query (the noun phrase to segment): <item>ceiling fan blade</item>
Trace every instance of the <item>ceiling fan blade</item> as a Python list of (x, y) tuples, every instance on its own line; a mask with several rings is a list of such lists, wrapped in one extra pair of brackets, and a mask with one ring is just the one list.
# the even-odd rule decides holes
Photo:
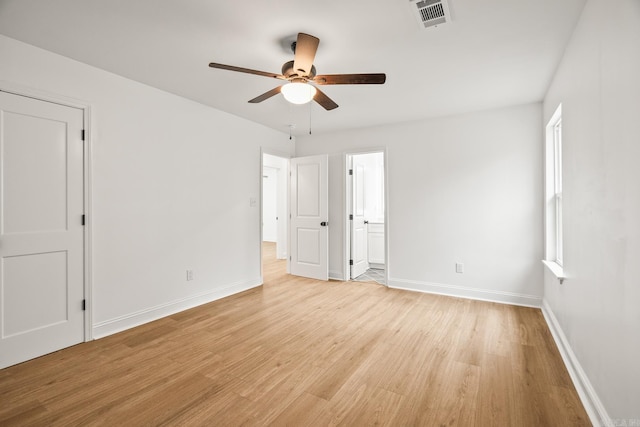
[(248, 101), (250, 103), (259, 103), (271, 97), (280, 93), (281, 91), (281, 87), (283, 86), (277, 86), (277, 87), (269, 91), (262, 94), (255, 98)]
[(386, 80), (386, 74), (382, 73), (371, 73), (367, 74), (344, 74), (322, 75), (316, 76), (312, 81), (317, 84), (322, 85), (354, 84), (384, 84)]
[(337, 104), (323, 92), (320, 90), (316, 88), (316, 93), (314, 97), (314, 100), (319, 104), (326, 110), (332, 110), (338, 107), (338, 104)]
[(311, 69), (319, 43), (319, 39), (313, 36), (303, 33), (299, 33), (296, 42), (294, 62), (294, 73), (295, 73), (301, 76), (307, 76), (311, 73)]
[(272, 73), (234, 66), (216, 63), (209, 63), (209, 67), (214, 68), (246, 73), (249, 74), (257, 75), (279, 79), (286, 80), (286, 77), (280, 74)]

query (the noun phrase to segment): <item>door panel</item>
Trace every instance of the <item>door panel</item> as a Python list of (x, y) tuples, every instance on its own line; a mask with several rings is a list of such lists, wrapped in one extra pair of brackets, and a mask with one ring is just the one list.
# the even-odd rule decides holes
[(66, 176), (66, 123), (52, 120), (41, 120), (40, 118), (7, 112), (3, 114), (4, 130), (3, 137), (6, 141), (4, 145), (3, 156), (4, 175), (12, 178), (5, 181), (3, 187), (4, 204), (12, 208), (3, 210), (3, 232), (8, 233), (65, 230), (67, 213), (65, 184)]
[(309, 265), (319, 266), (321, 262), (321, 249), (319, 245), (321, 238), (319, 229), (310, 229), (298, 228), (297, 233), (297, 255), (298, 263), (301, 263)]
[(364, 227), (354, 228), (354, 240), (353, 238), (354, 246), (353, 257), (354, 263), (354, 267), (362, 264), (367, 262), (366, 254), (367, 254), (364, 242), (366, 241), (366, 232)]
[[(54, 252), (42, 254), (30, 254), (3, 258), (2, 262), (4, 290), (3, 298), (9, 303), (5, 306), (4, 326), (3, 336), (7, 338), (68, 321), (66, 302), (66, 296), (67, 276), (66, 272), (67, 252)], [(45, 288), (39, 285), (44, 282), (49, 283)], [(28, 306), (30, 310), (23, 310)], [(38, 294), (38, 298), (33, 297)]]
[(297, 165), (297, 178), (299, 191), (297, 195), (297, 213), (300, 218), (320, 218), (321, 214), (320, 209), (321, 202), (320, 179), (320, 165), (315, 163), (307, 164), (302, 163)]
[(84, 313), (82, 307), (84, 288), (83, 258), (84, 254), (84, 230), (81, 222), (84, 207), (83, 194), (83, 142), (81, 136), (83, 125), (83, 114), (82, 110), (11, 94), (0, 91), (0, 368), (11, 365), (84, 341)]
[(291, 209), (290, 233), (291, 239), (291, 255), (290, 268), (291, 274), (328, 281), (328, 163), (326, 155), (291, 159), (291, 179), (290, 183)]

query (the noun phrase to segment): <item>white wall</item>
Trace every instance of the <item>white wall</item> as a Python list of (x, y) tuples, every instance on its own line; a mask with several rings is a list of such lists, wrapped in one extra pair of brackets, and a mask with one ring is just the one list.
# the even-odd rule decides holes
[[(94, 334), (100, 336), (197, 304), (260, 284), (260, 221), (259, 202), (250, 208), (249, 200), (260, 196), (260, 146), (288, 153), (292, 147), (288, 136), (208, 107), (100, 70), (5, 37), (0, 35), (0, 81), (87, 102), (92, 107), (93, 201), (91, 223), (93, 234), (93, 294), (92, 301)], [(194, 271), (194, 281), (186, 282), (186, 268)]]
[(550, 273), (546, 273), (544, 295), (547, 309), (555, 319), (557, 328), (564, 336), (566, 345), (575, 356), (574, 362), (585, 383), (591, 385), (595, 393), (592, 397), (597, 410), (600, 401), (608, 413), (618, 424), (640, 422), (640, 111), (640, 3), (636, 0), (589, 0), (574, 33), (544, 101), (544, 119), (548, 121), (558, 104), (562, 102), (563, 130), (564, 267), (568, 278), (561, 286)]
[[(542, 296), (542, 211), (540, 204), (542, 197), (542, 132), (541, 104), (528, 105), (417, 122), (330, 134), (298, 137), (296, 144), (296, 156), (329, 153), (330, 231), (330, 273), (342, 276), (344, 253), (343, 239), (344, 209), (344, 153), (371, 148), (387, 147), (387, 161), (389, 253), (388, 261), (389, 281), (392, 286), (524, 304), (538, 305)], [(455, 262), (465, 263), (465, 274), (455, 274)]]

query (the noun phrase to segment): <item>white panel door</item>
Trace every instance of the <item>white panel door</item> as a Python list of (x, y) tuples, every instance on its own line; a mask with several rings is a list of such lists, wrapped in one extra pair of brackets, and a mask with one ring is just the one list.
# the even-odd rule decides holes
[(290, 236), (291, 245), (290, 272), (295, 275), (323, 280), (328, 280), (328, 157), (324, 155), (291, 159), (290, 201), (291, 205)]
[(83, 206), (83, 110), (11, 94), (0, 91), (0, 369), (81, 342), (84, 338), (84, 322), (83, 299), (84, 292), (83, 253), (84, 228), (82, 224)]
[(367, 244), (368, 240), (365, 216), (365, 165), (360, 161), (358, 156), (353, 156), (352, 179), (352, 194), (353, 198), (352, 205), (351, 240), (351, 279), (356, 278), (365, 272), (369, 268)]

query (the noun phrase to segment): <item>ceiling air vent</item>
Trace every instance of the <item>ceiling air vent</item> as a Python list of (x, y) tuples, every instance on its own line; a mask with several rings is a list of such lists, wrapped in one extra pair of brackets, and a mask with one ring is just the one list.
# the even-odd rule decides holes
[(447, 0), (409, 0), (411, 4), (412, 10), (418, 20), (419, 24), (424, 28), (432, 27), (450, 22), (451, 19)]

